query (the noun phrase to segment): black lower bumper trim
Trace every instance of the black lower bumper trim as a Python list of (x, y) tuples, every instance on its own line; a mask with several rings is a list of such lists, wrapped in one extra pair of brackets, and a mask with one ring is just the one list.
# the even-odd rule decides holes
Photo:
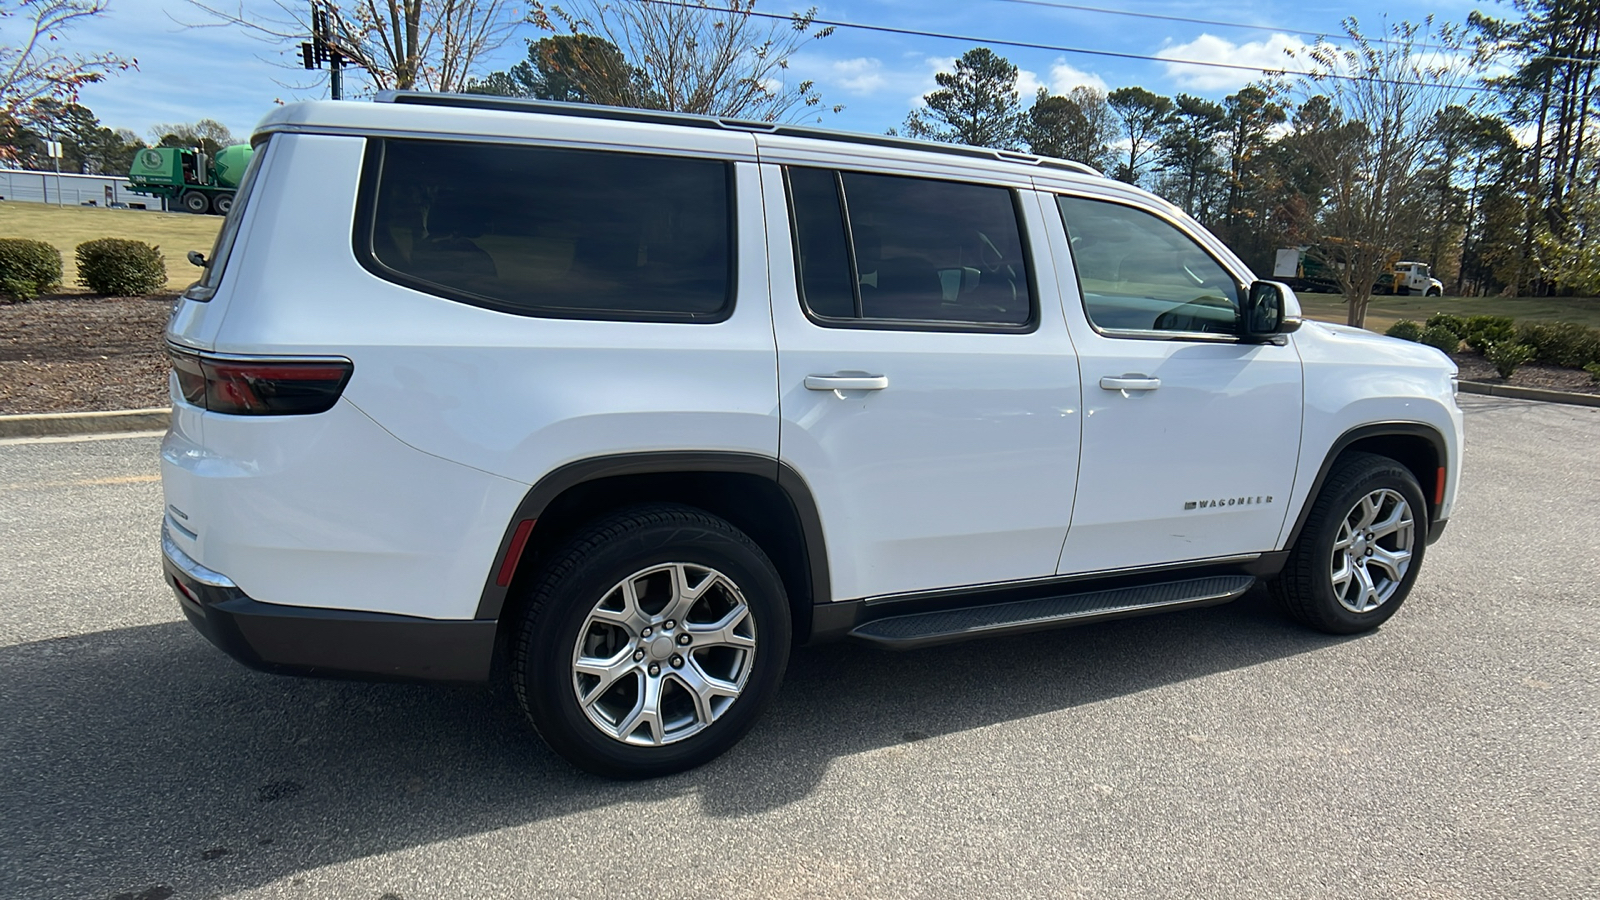
[(177, 586), (178, 601), (188, 619), (212, 644), (252, 668), (273, 673), (380, 680), (469, 682), (486, 681), (490, 675), (497, 623), (493, 620), (435, 620), (396, 615), (269, 604), (253, 600), (238, 589), (218, 587), (195, 581), (168, 557), (163, 564), (168, 583)]
[(1430, 523), (1429, 530), (1426, 539), (1426, 543), (1430, 545), (1436, 542), (1441, 536), (1447, 524), (1448, 520), (1441, 519)]

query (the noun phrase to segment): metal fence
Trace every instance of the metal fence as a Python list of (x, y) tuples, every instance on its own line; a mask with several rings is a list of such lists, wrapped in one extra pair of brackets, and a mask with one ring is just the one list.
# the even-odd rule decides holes
[(166, 209), (162, 198), (130, 192), (126, 177), (102, 175), (87, 175), (21, 170), (0, 170), (0, 200), (42, 203), (61, 205), (109, 207), (115, 205), (159, 210)]

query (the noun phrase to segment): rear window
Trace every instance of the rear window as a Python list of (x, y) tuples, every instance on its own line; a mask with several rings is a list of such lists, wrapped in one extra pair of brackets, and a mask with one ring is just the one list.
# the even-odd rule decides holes
[(721, 161), (668, 156), (482, 143), (412, 140), (374, 140), (367, 159), (357, 237), (357, 254), (379, 276), (446, 298), (511, 313), (576, 318), (719, 321), (731, 311), (732, 259), (731, 164)]
[(220, 283), (237, 237), (239, 226), (247, 207), (270, 143), (264, 140), (255, 145), (253, 154), (238, 187), (231, 207), (221, 227), (201, 278), (185, 292), (186, 298), (203, 302), (211, 299)]

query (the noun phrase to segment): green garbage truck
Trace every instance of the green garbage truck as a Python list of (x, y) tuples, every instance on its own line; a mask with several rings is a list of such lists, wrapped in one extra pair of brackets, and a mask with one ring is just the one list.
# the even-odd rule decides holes
[(168, 201), (168, 209), (199, 214), (225, 215), (231, 209), (236, 191), (254, 151), (249, 145), (234, 145), (222, 149), (213, 155), (187, 148), (158, 147), (141, 150), (135, 154), (129, 174), (129, 189), (134, 192), (163, 198)]

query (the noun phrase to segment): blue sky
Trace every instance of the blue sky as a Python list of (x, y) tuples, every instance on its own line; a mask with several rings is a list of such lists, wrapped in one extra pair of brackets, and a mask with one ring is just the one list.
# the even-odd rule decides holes
[[(1354, 14), (1370, 32), (1382, 28), (1382, 16), (1419, 21), (1430, 13), (1440, 20), (1463, 22), (1474, 8), (1501, 17), (1512, 15), (1508, 3), (1440, 0), (1429, 2), (1366, 0), (1239, 0), (1225, 5), (1141, 0), (1060, 0), (1086, 6), (1259, 25), (1256, 31), (1049, 8), (1001, 0), (834, 0), (818, 4), (818, 16), (835, 20), (1163, 57), (1267, 65), (1282, 64), (1282, 48), (1320, 33), (1339, 34), (1341, 17)], [(242, 138), (275, 102), (326, 97), (326, 81), (298, 69), (298, 48), (263, 43), (234, 28), (189, 28), (206, 18), (183, 0), (111, 0), (109, 13), (71, 33), (68, 48), (86, 52), (108, 49), (138, 58), (139, 69), (84, 88), (81, 99), (110, 127), (131, 129), (145, 137), (154, 124), (215, 118)], [(830, 37), (809, 44), (792, 60), (795, 77), (813, 79), (827, 104), (844, 104), (843, 113), (823, 115), (822, 126), (879, 133), (902, 122), (917, 97), (934, 87), (933, 74), (976, 43), (884, 34), (841, 28)], [(992, 47), (1021, 68), (1025, 100), (1037, 84), (1062, 92), (1081, 82), (1109, 88), (1138, 84), (1161, 94), (1190, 93), (1217, 99), (1252, 80), (1249, 73), (997, 46)], [(523, 56), (523, 39), (542, 36), (529, 25), (494, 56), (491, 68), (503, 68)], [(273, 0), (234, 0), (248, 17), (278, 12)], [(786, 13), (798, 7), (767, 0), (757, 9)]]

